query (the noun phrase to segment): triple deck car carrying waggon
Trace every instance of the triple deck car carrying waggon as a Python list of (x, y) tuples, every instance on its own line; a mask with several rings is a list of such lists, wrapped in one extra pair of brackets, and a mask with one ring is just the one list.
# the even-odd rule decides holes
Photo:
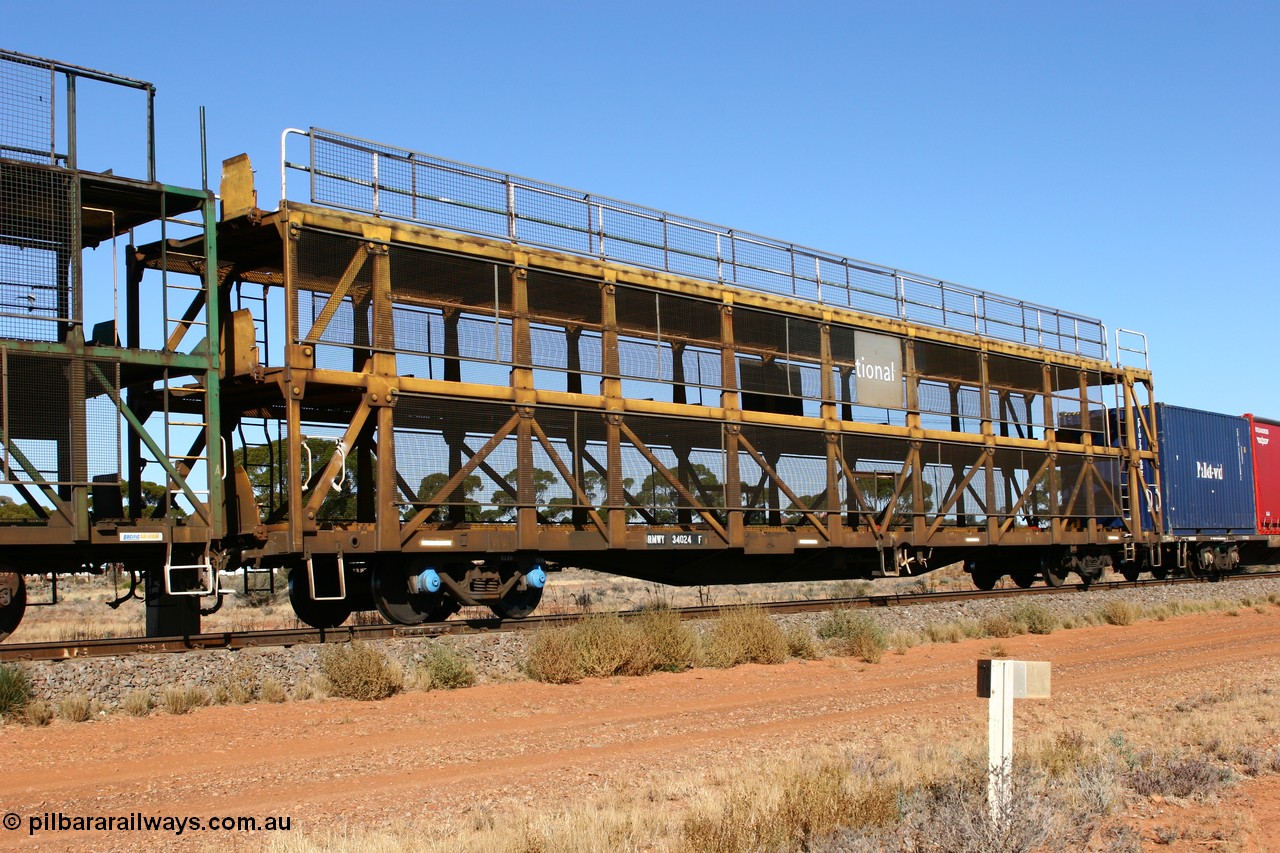
[[(3, 481), (15, 498), (0, 531), (0, 635), (15, 628), (26, 602), (22, 575), (122, 566), (144, 583), (149, 635), (196, 632), (202, 606), (221, 602), (220, 574), (288, 569), (291, 601), (303, 621), (324, 628), (370, 608), (400, 624), (445, 618), (463, 605), (485, 605), (508, 617), (536, 608), (548, 570), (572, 565), (679, 585), (910, 575), (963, 560), (978, 586), (1099, 577), (1107, 566), (1166, 573), (1160, 458), (1149, 369), (1119, 364), (1121, 351), (1144, 356), (1145, 340), (1112, 354), (1100, 321), (641, 207), (316, 129), (283, 134), (279, 209), (259, 208), (247, 156), (225, 161), (219, 195), (155, 182), (150, 84), (11, 53), (0, 53), (0, 89), (10, 121), (0, 139), (0, 354), (3, 371)], [(148, 102), (146, 179), (81, 169), (76, 158), (76, 85), (87, 80), (140, 90)], [(119, 267), (88, 263), (89, 250), (124, 240)]]

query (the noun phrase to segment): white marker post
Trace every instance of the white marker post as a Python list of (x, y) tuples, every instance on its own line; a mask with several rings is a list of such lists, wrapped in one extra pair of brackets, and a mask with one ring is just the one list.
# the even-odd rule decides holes
[(1013, 751), (1013, 700), (1025, 698), (1048, 698), (1050, 694), (1050, 666), (1049, 662), (992, 660), (978, 661), (978, 697), (989, 698), (989, 766), (988, 799), (991, 818), (994, 823), (1000, 823), (1007, 817), (1010, 806)]

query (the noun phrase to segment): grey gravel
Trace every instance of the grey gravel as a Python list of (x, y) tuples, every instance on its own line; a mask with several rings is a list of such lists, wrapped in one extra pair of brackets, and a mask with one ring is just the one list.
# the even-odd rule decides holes
[[(318, 672), (319, 645), (299, 645), (288, 648), (196, 651), (183, 654), (150, 654), (26, 663), (36, 697), (54, 703), (67, 694), (86, 693), (102, 711), (115, 711), (134, 690), (149, 690), (156, 696), (172, 686), (203, 687), (212, 693), (220, 683), (237, 673), (250, 672), (255, 680), (275, 679), (292, 694), (309, 690)], [(1123, 599), (1150, 609), (1173, 602), (1239, 601), (1248, 598), (1263, 602), (1270, 593), (1280, 595), (1280, 579), (1259, 578), (1217, 583), (1169, 585), (1159, 584), (1116, 590), (1066, 591), (1029, 598), (1061, 619), (1076, 619), (1098, 612), (1110, 599)], [(527, 631), (382, 641), (380, 647), (412, 674), (433, 644), (444, 644), (472, 662), (480, 684), (523, 679), (520, 667), (532, 635)], [(991, 599), (871, 609), (870, 614), (890, 631), (919, 632), (929, 624), (982, 619), (1008, 611), (1019, 599)], [(797, 614), (776, 617), (781, 624), (815, 627), (823, 614)]]

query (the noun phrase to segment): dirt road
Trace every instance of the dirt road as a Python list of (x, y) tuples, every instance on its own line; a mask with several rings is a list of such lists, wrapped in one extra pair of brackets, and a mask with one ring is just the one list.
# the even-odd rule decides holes
[[(871, 665), (844, 658), (585, 682), (561, 687), (532, 683), (493, 684), (454, 692), (406, 693), (376, 704), (334, 700), (200, 709), (186, 716), (111, 717), (85, 724), (55, 723), (47, 728), (3, 725), (7, 770), (0, 778), (0, 811), (18, 816), (20, 827), (0, 834), (0, 846), (11, 850), (171, 848), (174, 832), (152, 830), (38, 832), (29, 836), (30, 821), (131, 816), (289, 818), (293, 834), (332, 826), (374, 826), (482, 806), (495, 813), (516, 802), (554, 808), (608, 792), (644, 790), (680, 773), (688, 777), (775, 751), (859, 743), (873, 735), (959, 737), (985, 731), (985, 703), (975, 697), (975, 661), (993, 645), (990, 639), (921, 647)], [(1209, 614), (1120, 627), (1095, 627), (998, 641), (1010, 658), (1052, 662), (1053, 699), (1018, 706), (1018, 732), (1061, 726), (1063, 720), (1095, 720), (1141, 736), (1147, 711), (1212, 690), (1226, 679), (1275, 680), (1280, 670), (1280, 608)], [(1235, 850), (1280, 850), (1280, 784), (1265, 779), (1238, 789), (1220, 809), (1203, 809), (1207, 816), (1230, 810), (1238, 826)], [(180, 839), (192, 848), (260, 845), (265, 835), (186, 829)]]

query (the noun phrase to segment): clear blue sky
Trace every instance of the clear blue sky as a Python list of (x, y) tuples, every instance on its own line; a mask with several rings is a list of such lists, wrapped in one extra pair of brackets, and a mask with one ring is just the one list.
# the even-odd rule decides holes
[(159, 178), (180, 185), (199, 183), (197, 106), (207, 107), (211, 162), (247, 150), (257, 169), (261, 205), (272, 208), (278, 195), (278, 137), (284, 126), (323, 127), (623, 199), (1086, 314), (1149, 334), (1157, 398), (1182, 405), (1280, 417), (1280, 165), (1280, 4), (1269, 2), (642, 3), (321, 3), (79, 4), (54, 15), (35, 4), (9, 4), (0, 41), (4, 47), (151, 81), (158, 86)]

